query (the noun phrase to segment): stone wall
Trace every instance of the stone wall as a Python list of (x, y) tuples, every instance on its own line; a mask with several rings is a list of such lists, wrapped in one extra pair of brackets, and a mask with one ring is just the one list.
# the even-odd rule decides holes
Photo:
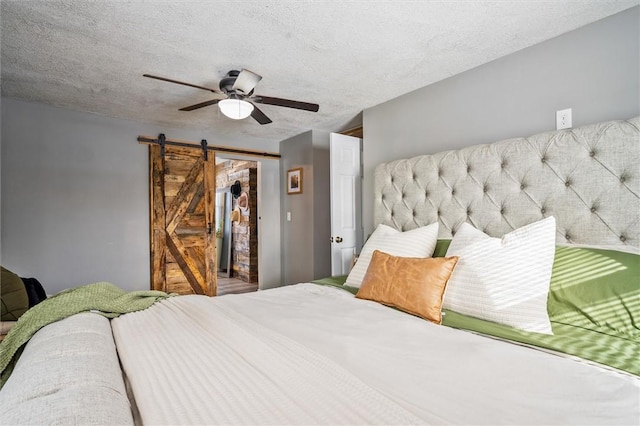
[[(248, 193), (249, 205), (248, 212), (240, 214), (240, 220), (232, 223), (232, 276), (251, 283), (258, 281), (258, 251), (257, 228), (257, 163), (252, 161), (229, 160), (216, 165), (216, 189), (228, 188), (236, 181), (240, 181), (242, 192)], [(237, 199), (233, 199), (232, 210), (237, 207)]]

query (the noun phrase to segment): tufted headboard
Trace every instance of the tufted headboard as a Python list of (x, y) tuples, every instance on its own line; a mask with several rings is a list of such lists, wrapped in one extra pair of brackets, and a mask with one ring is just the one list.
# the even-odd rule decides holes
[(406, 230), (440, 221), (440, 238), (450, 238), (458, 227), (465, 221), (492, 236), (499, 236), (524, 225), (552, 215), (557, 219), (557, 243), (640, 246), (640, 116), (626, 121), (613, 121), (567, 130), (546, 132), (527, 138), (519, 138), (380, 164), (375, 171), (374, 225), (383, 223), (400, 230)]

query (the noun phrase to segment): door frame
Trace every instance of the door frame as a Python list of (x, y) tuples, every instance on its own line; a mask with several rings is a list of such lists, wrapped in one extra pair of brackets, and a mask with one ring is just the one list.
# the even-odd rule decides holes
[(281, 195), (280, 180), (280, 158), (257, 158), (253, 156), (246, 156), (235, 154), (218, 152), (216, 158), (222, 160), (229, 160), (252, 161), (257, 163), (257, 167), (258, 227), (257, 231), (258, 239), (258, 289), (261, 290), (278, 287), (282, 284), (281, 234), (280, 215), (280, 199)]

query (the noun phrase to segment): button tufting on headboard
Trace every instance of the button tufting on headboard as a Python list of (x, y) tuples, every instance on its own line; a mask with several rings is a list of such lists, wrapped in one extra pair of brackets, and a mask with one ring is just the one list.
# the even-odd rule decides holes
[(404, 230), (431, 223), (437, 217), (440, 223), (440, 238), (451, 238), (453, 230), (473, 216), (473, 225), (491, 235), (498, 236), (524, 225), (551, 215), (556, 217), (558, 242), (612, 245), (640, 245), (640, 178), (637, 172), (640, 161), (640, 116), (626, 121), (614, 121), (567, 130), (542, 133), (531, 137), (513, 139), (381, 164), (375, 169), (374, 225), (382, 223)]

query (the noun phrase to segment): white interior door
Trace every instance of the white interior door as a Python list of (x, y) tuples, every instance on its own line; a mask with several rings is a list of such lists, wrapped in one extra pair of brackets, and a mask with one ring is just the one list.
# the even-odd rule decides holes
[(361, 189), (360, 150), (361, 140), (354, 137), (332, 133), (330, 137), (330, 169), (331, 191), (331, 253), (332, 275), (345, 275), (349, 273), (352, 260), (357, 248), (358, 237), (361, 227)]

